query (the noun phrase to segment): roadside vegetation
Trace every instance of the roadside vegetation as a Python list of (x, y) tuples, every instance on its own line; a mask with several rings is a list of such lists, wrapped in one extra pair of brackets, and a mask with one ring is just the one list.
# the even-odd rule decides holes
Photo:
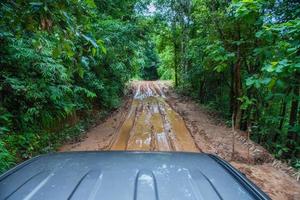
[(300, 70), (300, 2), (295, 0), (236, 0), (232, 1), (220, 0), (166, 1), (158, 0), (152, 2), (152, 7), (156, 8), (156, 20), (161, 22), (157, 32), (154, 37), (160, 61), (158, 72), (163, 79), (173, 79), (175, 85), (182, 94), (191, 96), (202, 104), (206, 104), (219, 112), (227, 119), (231, 127), (232, 121), (236, 130), (248, 131), (252, 139), (265, 147), (277, 158), (286, 159), (292, 163), (294, 167), (300, 168)]
[(222, 0), (80, 0), (45, 1), (5, 0), (0, 3), (0, 167), (2, 172), (19, 162), (41, 153), (53, 151), (64, 142), (78, 137), (92, 123), (120, 105), (126, 84), (133, 78), (152, 80), (158, 78), (172, 80), (178, 91), (220, 112), (230, 125), (233, 123), (235, 130), (243, 130), (249, 132), (251, 139), (262, 145), (278, 158), (288, 160), (295, 168), (300, 168), (300, 50), (300, 4), (295, 0), (236, 0), (232, 1)]
[(95, 117), (94, 113), (104, 113), (119, 106), (123, 93), (123, 89), (128, 80), (137, 75), (141, 67), (147, 64), (146, 56), (147, 42), (143, 24), (139, 25), (138, 20), (134, 15), (134, 6), (137, 1), (97, 1), (89, 0), (79, 1), (75, 0), (25, 1), (1, 1), (0, 16), (0, 66), (0, 173), (16, 163), (38, 154), (54, 150), (57, 145), (78, 135), (82, 130), (88, 120), (89, 116)]

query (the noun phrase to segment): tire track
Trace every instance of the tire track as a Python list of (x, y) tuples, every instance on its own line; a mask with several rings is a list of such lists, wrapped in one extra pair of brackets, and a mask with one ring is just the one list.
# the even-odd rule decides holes
[(129, 112), (124, 122), (120, 126), (112, 143), (111, 150), (133, 150), (156, 151), (184, 151), (195, 152), (199, 151), (194, 142), (192, 137), (189, 132), (182, 117), (172, 109), (170, 105), (166, 101), (166, 97), (159, 85), (154, 82), (146, 81), (141, 81), (133, 85), (134, 91), (135, 92)]

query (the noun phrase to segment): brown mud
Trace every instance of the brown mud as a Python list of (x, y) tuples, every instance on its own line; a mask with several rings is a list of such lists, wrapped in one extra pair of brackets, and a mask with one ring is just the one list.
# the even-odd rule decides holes
[(243, 132), (236, 132), (234, 137), (235, 145), (235, 150), (232, 154), (232, 146), (233, 138), (232, 130), (215, 117), (204, 108), (189, 99), (181, 97), (172, 91), (169, 82), (159, 81), (137, 81), (132, 83), (132, 98), (125, 101), (123, 105), (102, 123), (89, 131), (84, 139), (78, 143), (68, 144), (61, 147), (60, 151), (130, 150), (155, 151), (172, 151), (203, 152), (216, 154), (229, 162), (241, 171), (264, 191), (269, 194), (272, 199), (281, 200), (293, 200), (300, 199), (300, 185), (293, 176), (291, 177), (295, 172), (286, 165), (279, 162), (272, 157), (264, 148), (250, 140), (247, 139), (247, 134)]

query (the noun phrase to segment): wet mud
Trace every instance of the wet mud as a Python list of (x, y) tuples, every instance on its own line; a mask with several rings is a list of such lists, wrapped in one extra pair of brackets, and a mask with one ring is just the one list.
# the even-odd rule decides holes
[(149, 82), (144, 81), (142, 82), (134, 83), (133, 88), (134, 94), (131, 106), (125, 120), (116, 133), (110, 148), (112, 150), (131, 150), (154, 151), (175, 151), (198, 152), (199, 150), (196, 146), (186, 126), (184, 121), (178, 113), (173, 110), (166, 100), (166, 97), (163, 91), (157, 83), (149, 81)]

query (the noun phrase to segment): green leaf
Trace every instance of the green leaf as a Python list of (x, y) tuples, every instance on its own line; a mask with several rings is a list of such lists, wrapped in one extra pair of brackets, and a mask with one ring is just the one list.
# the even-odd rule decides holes
[(85, 67), (87, 68), (89, 65), (89, 59), (87, 57), (83, 56), (81, 58), (81, 64)]
[(75, 53), (70, 45), (70, 44), (65, 42), (64, 44), (63, 42), (63, 47), (65, 52), (66, 52), (68, 57), (71, 58), (75, 55)]
[(274, 88), (272, 87), (274, 87), (276, 83), (276, 79), (273, 79), (269, 82), (268, 87), (270, 90)]
[(272, 80), (271, 78), (267, 77), (263, 79), (262, 78), (261, 83), (265, 85), (269, 84)]
[(88, 6), (92, 8), (96, 8), (96, 4), (95, 4), (94, 0), (85, 0), (85, 2)]
[(32, 42), (34, 48), (36, 49), (40, 49), (42, 46), (40, 41), (38, 40), (33, 39)]
[(84, 39), (92, 44), (94, 48), (98, 48), (98, 44), (97, 43), (94, 39), (95, 38), (93, 38), (90, 36), (89, 36), (82, 34), (82, 36)]
[(99, 39), (98, 41), (97, 39), (97, 44), (100, 46), (101, 50), (105, 55), (107, 52), (106, 48), (105, 48), (103, 40)]
[(100, 46), (103, 53), (106, 54), (107, 52), (106, 48), (102, 45)]
[(255, 80), (254, 81), (253, 77), (249, 77), (251, 78), (247, 78), (246, 81), (246, 86), (252, 86), (254, 84)]
[(79, 74), (80, 78), (83, 78), (84, 73), (84, 69), (82, 67), (78, 67), (78, 76)]
[(61, 49), (58, 47), (56, 48), (54, 48), (52, 52), (52, 56), (55, 58), (58, 58), (59, 57), (61, 53)]
[(43, 2), (30, 2), (29, 4), (33, 6), (38, 6), (36, 7), (41, 6), (43, 5)]
[(96, 56), (97, 52), (97, 49), (96, 48), (92, 48), (92, 55), (95, 56)]
[(223, 63), (222, 63), (218, 65), (213, 69), (219, 73), (225, 71), (227, 69), (227, 65)]

